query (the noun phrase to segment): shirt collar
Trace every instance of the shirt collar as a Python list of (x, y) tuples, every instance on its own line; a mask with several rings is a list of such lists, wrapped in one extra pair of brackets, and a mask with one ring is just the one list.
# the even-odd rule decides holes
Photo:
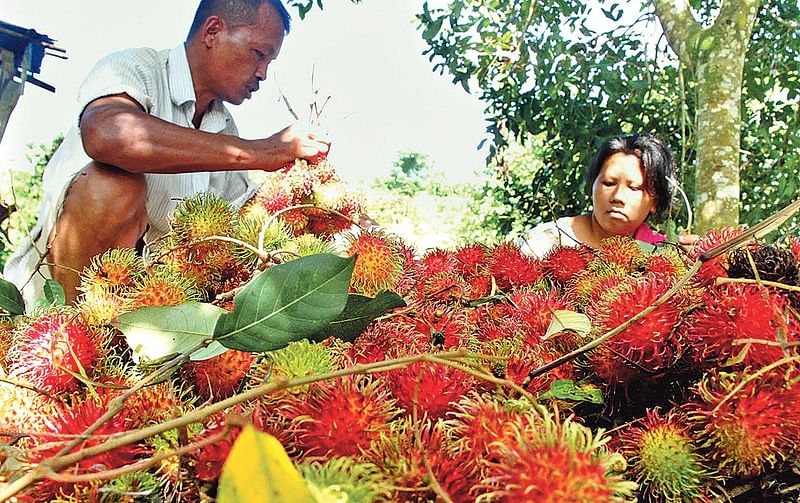
[[(171, 99), (176, 106), (184, 109), (189, 115), (189, 121), (194, 113), (196, 104), (196, 95), (186, 52), (185, 46), (181, 44), (170, 50), (168, 58), (168, 75)], [(215, 99), (211, 103), (203, 117), (200, 129), (205, 131), (214, 132), (222, 131), (227, 126), (227, 119), (224, 106), (220, 101)], [(183, 107), (189, 103), (188, 109)]]
[(176, 106), (181, 106), (186, 103), (196, 101), (196, 97), (191, 74), (185, 48), (182, 43), (170, 50), (168, 58), (168, 74), (171, 98), (173, 102)]

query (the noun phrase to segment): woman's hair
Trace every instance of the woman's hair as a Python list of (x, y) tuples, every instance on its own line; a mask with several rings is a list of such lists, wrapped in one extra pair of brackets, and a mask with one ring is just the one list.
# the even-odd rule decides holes
[(636, 156), (640, 161), (640, 165), (643, 170), (645, 189), (654, 199), (655, 209), (652, 219), (656, 222), (663, 221), (674, 204), (674, 194), (673, 185), (676, 181), (676, 168), (670, 151), (663, 141), (654, 136), (633, 134), (613, 137), (604, 142), (589, 164), (586, 174), (586, 185), (587, 193), (591, 195), (594, 182), (601, 171), (607, 159), (613, 155), (619, 153)]
[(264, 4), (271, 5), (281, 18), (285, 34), (289, 33), (291, 22), (291, 17), (281, 0), (201, 0), (196, 11), (195, 16), (188, 35), (187, 40), (191, 39), (200, 29), (204, 22), (211, 16), (219, 16), (231, 25), (251, 25), (257, 22), (258, 10)]

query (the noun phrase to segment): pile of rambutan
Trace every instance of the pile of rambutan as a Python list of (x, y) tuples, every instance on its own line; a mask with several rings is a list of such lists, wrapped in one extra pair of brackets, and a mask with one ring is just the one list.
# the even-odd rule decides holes
[[(669, 244), (649, 248), (624, 237), (607, 240), (597, 249), (557, 247), (541, 260), (526, 256), (514, 244), (467, 244), (455, 249), (414, 250), (397, 235), (353, 225), (362, 209), (359, 198), (348, 193), (327, 160), (312, 164), (300, 161), (267, 181), (241, 211), (209, 193), (180, 202), (172, 218), (172, 231), (140, 256), (133, 250), (113, 250), (95, 258), (83, 274), (77, 306), (40, 305), (26, 314), (0, 317), (0, 493), (27, 501), (211, 501), (220, 493), (221, 477), (237, 464), (226, 463), (245, 423), (277, 439), (316, 501), (651, 502), (758, 501), (797, 499), (800, 486), (800, 336), (797, 239), (787, 247), (755, 241), (706, 261), (694, 277), (684, 277), (697, 258), (745, 230), (723, 229), (705, 234), (691, 253)], [(150, 360), (137, 358), (121, 332), (120, 315), (200, 302), (235, 312), (234, 298), (272, 267), (319, 253), (355, 258), (349, 283), (348, 313), (361, 329), (347, 337), (309, 337), (266, 353), (224, 348), (194, 359), (188, 352)], [(379, 301), (392, 291), (403, 300), (379, 312), (358, 309)]]

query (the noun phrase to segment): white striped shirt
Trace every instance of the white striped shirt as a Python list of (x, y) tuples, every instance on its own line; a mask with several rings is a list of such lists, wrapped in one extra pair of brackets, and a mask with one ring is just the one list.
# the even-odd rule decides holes
[[(100, 60), (81, 85), (78, 98), (78, 117), (89, 103), (100, 97), (124, 93), (138, 102), (147, 113), (177, 125), (194, 129), (192, 119), (195, 113), (195, 93), (184, 45), (180, 45), (172, 49), (159, 51), (147, 48), (129, 49), (111, 54)], [(43, 177), (44, 194), (38, 222), (28, 239), (22, 242), (5, 266), (4, 277), (21, 288), (27, 302), (39, 297), (45, 279), (50, 277), (48, 266), (41, 266), (36, 275), (36, 269), (62, 207), (66, 192), (74, 178), (91, 160), (83, 149), (77, 119), (65, 136), (64, 141), (48, 164)], [(149, 243), (169, 232), (168, 217), (180, 199), (202, 192), (212, 192), (228, 200), (238, 207), (248, 200), (257, 188), (245, 171), (219, 171), (179, 174), (146, 174), (148, 188), (145, 206), (148, 214), (149, 228), (144, 240)], [(234, 135), (239, 135), (232, 117), (221, 101), (214, 100), (204, 115), (199, 129), (207, 132)]]

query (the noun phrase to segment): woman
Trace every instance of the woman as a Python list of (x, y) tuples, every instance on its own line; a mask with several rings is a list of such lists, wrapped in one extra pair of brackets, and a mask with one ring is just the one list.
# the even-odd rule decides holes
[[(546, 222), (525, 233), (519, 242), (523, 252), (541, 258), (556, 245), (575, 246), (583, 244), (595, 249), (604, 238), (622, 235), (656, 245), (666, 239), (665, 235), (653, 231), (645, 221), (649, 218), (655, 222), (663, 221), (672, 206), (675, 178), (675, 167), (669, 148), (659, 139), (650, 135), (626, 135), (612, 138), (604, 143), (591, 162), (587, 172), (587, 191), (591, 190), (593, 209), (591, 214), (560, 218), (554, 222)], [(697, 236), (681, 236), (681, 244), (691, 244)]]

